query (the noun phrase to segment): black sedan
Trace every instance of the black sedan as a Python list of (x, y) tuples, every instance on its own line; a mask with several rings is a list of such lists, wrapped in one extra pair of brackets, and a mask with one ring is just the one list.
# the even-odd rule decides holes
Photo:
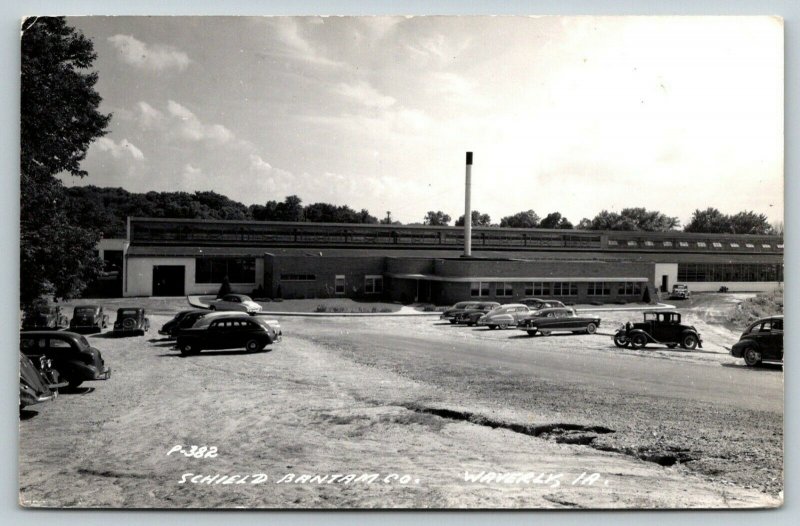
[(784, 353), (783, 339), (783, 314), (758, 320), (748, 326), (737, 343), (732, 346), (730, 353), (737, 358), (743, 358), (746, 364), (751, 367), (759, 365), (763, 361), (773, 361), (782, 362)]
[(601, 322), (600, 317), (590, 316), (578, 316), (574, 310), (566, 307), (560, 308), (550, 308), (534, 311), (519, 322), (518, 328), (526, 331), (528, 335), (532, 336), (538, 333), (545, 336), (557, 331), (564, 332), (594, 334)]
[(119, 308), (117, 311), (117, 317), (114, 324), (112, 333), (117, 336), (132, 335), (136, 335), (143, 336), (149, 329), (150, 324), (144, 308), (138, 308), (133, 307), (129, 308)]
[(71, 388), (75, 388), (85, 381), (94, 380), (107, 380), (111, 374), (111, 369), (106, 366), (99, 350), (91, 346), (84, 336), (79, 334), (65, 331), (32, 331), (20, 333), (20, 351), (31, 359), (43, 355), (52, 361), (52, 367), (58, 371), (62, 380), (66, 381)]
[(108, 326), (109, 316), (105, 314), (102, 306), (94, 305), (75, 306), (73, 316), (70, 322), (69, 331), (82, 333), (87, 332), (100, 332)]
[(158, 332), (162, 335), (172, 337), (176, 337), (176, 331), (181, 327), (184, 320), (191, 320), (192, 324), (201, 317), (209, 313), (209, 310), (200, 310), (197, 309), (193, 310), (187, 310), (178, 312), (173, 318), (165, 323)]
[(199, 319), (191, 329), (180, 329), (177, 335), (177, 346), (183, 356), (197, 354), (203, 350), (232, 349), (243, 348), (251, 352), (261, 351), (266, 346), (281, 341), (282, 333), (280, 325), (274, 320), (267, 320), (259, 316), (253, 316), (243, 313), (239, 315), (217, 316), (209, 316)]

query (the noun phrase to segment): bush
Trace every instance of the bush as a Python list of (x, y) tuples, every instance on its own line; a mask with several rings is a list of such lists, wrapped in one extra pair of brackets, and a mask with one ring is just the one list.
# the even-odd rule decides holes
[(229, 278), (225, 276), (216, 297), (219, 298), (231, 293), (231, 288)]
[(313, 312), (322, 313), (385, 313), (392, 312), (392, 309), (387, 307), (346, 307), (338, 305), (332, 305), (318, 304)]

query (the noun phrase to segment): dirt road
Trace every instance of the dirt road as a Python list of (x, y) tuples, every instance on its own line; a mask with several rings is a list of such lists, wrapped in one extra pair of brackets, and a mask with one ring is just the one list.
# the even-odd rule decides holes
[[(618, 350), (605, 335), (529, 338), (519, 331), (493, 331), (451, 327), (430, 319), (281, 319), (286, 337), (270, 351), (252, 354), (235, 351), (211, 352), (183, 359), (152, 331), (143, 338), (90, 338), (114, 369), (113, 378), (33, 409), (20, 424), (20, 502), (30, 506), (239, 507), (750, 507), (779, 505), (782, 486), (782, 371), (778, 368), (744, 369), (711, 344), (704, 353)], [(171, 451), (176, 445), (217, 447), (214, 458), (193, 458)], [(248, 476), (244, 483), (223, 484), (233, 475)], [(160, 326), (168, 316), (153, 316), (154, 327)]]

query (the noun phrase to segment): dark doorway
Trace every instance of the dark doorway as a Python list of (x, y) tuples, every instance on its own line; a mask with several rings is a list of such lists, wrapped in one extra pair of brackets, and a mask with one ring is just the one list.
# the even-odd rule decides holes
[(661, 285), (660, 290), (662, 292), (668, 292), (668, 275), (662, 275)]
[(185, 275), (185, 266), (160, 265), (153, 267), (153, 277), (152, 292), (153, 296), (181, 296), (185, 295), (184, 283)]

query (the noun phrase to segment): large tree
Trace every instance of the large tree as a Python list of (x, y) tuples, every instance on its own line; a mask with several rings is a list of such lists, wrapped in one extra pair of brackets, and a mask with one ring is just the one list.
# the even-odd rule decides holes
[(424, 219), (424, 225), (435, 226), (448, 226), (451, 220), (451, 216), (441, 211), (428, 211)]
[[(476, 210), (471, 211), (471, 222), (472, 226), (491, 226), (491, 217), (487, 214), (482, 214)], [(465, 222), (464, 221), (465, 217), (463, 213), (455, 223), (455, 226), (464, 226)]]
[(522, 211), (512, 215), (501, 218), (500, 225), (501, 227), (516, 228), (535, 228), (539, 225), (540, 219), (534, 210), (528, 210), (526, 211)]
[(80, 165), (91, 142), (104, 134), (111, 117), (99, 112), (100, 96), (94, 89), (98, 73), (89, 71), (96, 57), (91, 41), (67, 25), (63, 18), (49, 17), (32, 17), (23, 21), (21, 41), (21, 262), (21, 306), (29, 306), (43, 295), (51, 294), (58, 298), (67, 298), (78, 295), (99, 270), (100, 262), (92, 251), (101, 233), (73, 222), (66, 212), (66, 193), (56, 175), (62, 173), (84, 178), (87, 174)]
[(572, 223), (568, 219), (564, 217), (558, 212), (554, 212), (549, 214), (543, 219), (541, 221), (539, 225), (540, 228), (557, 229), (573, 229), (574, 227)]
[(709, 233), (759, 234), (773, 234), (775, 230), (764, 214), (758, 214), (752, 211), (743, 211), (733, 215), (727, 215), (714, 208), (708, 208), (704, 210), (695, 210), (689, 223), (684, 230), (688, 232)]
[(729, 217), (715, 208), (710, 207), (704, 210), (695, 210), (689, 223), (684, 227), (684, 231), (688, 232), (709, 233), (721, 233), (728, 232), (729, 228)]
[(669, 216), (657, 211), (649, 211), (644, 208), (625, 208), (620, 213), (603, 210), (592, 219), (590, 229), (595, 230), (616, 230), (639, 231), (667, 231), (672, 230), (679, 226), (679, 222), (678, 218)]

